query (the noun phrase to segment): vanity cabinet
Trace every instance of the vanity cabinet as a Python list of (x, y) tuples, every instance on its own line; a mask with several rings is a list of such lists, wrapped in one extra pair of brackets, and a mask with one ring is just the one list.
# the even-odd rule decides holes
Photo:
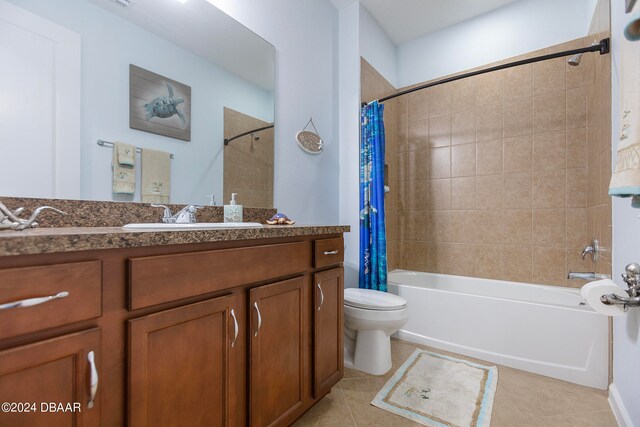
[(331, 387), (342, 378), (344, 369), (343, 342), (343, 298), (344, 294), (343, 275), (343, 268), (340, 267), (314, 274), (314, 309), (313, 336), (314, 364), (313, 393), (314, 397), (322, 396), (330, 391)]
[(305, 404), (305, 385), (308, 381), (307, 349), (309, 326), (307, 319), (308, 307), (308, 289), (302, 276), (292, 279), (250, 289), (251, 328), (250, 333), (250, 418), (252, 426), (265, 426), (282, 425), (285, 420), (290, 419)]
[(8, 257), (0, 257), (0, 304), (69, 292), (65, 297), (0, 311), (0, 402), (80, 403), (81, 411), (41, 412), (23, 414), (0, 413), (0, 425), (21, 426), (205, 426), (288, 426), (331, 390), (343, 375), (342, 351), (343, 241), (340, 234), (295, 237), (236, 240)]
[(25, 427), (39, 426), (54, 427), (91, 427), (100, 425), (101, 415), (100, 395), (98, 387), (101, 376), (101, 342), (99, 329), (92, 329), (5, 350), (0, 352), (0, 401), (12, 403), (0, 412), (0, 426)]
[(219, 426), (236, 425), (236, 389), (232, 384), (239, 370), (238, 355), (243, 349), (239, 341), (238, 309), (242, 302), (237, 295), (216, 298), (134, 319), (127, 321), (129, 358), (128, 368), (129, 388), (128, 398), (129, 406), (128, 418), (130, 427), (167, 425), (172, 426), (186, 425), (191, 426)]

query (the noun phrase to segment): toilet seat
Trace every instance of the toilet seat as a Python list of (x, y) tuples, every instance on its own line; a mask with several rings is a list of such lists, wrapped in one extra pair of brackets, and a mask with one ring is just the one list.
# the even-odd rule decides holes
[(407, 304), (406, 300), (399, 296), (380, 291), (367, 289), (351, 288), (346, 288), (344, 291), (344, 304), (351, 307), (369, 310), (388, 311), (399, 310), (406, 308)]

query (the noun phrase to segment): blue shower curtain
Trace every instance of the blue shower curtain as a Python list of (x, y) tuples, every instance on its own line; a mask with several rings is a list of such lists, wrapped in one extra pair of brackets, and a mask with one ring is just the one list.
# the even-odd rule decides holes
[(387, 264), (384, 193), (385, 135), (383, 117), (384, 106), (375, 101), (361, 108), (361, 115), (360, 178), (360, 255), (359, 288), (387, 291)]

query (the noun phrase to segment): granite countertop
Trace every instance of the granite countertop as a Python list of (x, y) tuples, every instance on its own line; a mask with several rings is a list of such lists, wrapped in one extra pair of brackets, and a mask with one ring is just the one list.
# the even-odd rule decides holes
[(78, 227), (38, 228), (20, 231), (0, 231), (0, 256), (8, 256), (55, 253), (89, 250), (126, 248), (165, 245), (200, 243), (285, 237), (291, 237), (342, 233), (351, 231), (349, 226), (299, 225), (277, 226), (272, 226), (266, 225), (262, 228), (236, 228), (205, 230), (143, 231), (136, 231), (126, 230), (121, 227)]

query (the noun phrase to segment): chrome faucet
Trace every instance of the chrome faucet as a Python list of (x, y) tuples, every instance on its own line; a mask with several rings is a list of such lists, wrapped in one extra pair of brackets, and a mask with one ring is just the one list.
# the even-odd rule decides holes
[(609, 279), (612, 277), (608, 275), (592, 272), (576, 272), (570, 271), (567, 276), (567, 279), (578, 279), (591, 281), (605, 279)]
[(591, 241), (591, 244), (586, 246), (583, 250), (581, 254), (581, 260), (585, 260), (586, 254), (590, 254), (591, 258), (594, 263), (597, 262), (600, 249), (598, 240), (594, 237)]
[(196, 211), (199, 207), (195, 205), (188, 205), (174, 215), (172, 215), (171, 210), (166, 205), (156, 204), (151, 204), (152, 207), (159, 207), (164, 209), (163, 213), (162, 222), (165, 223), (196, 223)]

